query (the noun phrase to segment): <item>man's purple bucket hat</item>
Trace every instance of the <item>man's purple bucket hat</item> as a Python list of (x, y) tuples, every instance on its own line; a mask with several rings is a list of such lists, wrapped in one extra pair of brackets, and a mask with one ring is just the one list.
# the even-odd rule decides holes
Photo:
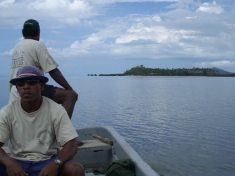
[(15, 85), (17, 81), (24, 80), (39, 80), (45, 83), (48, 82), (49, 79), (47, 77), (43, 76), (42, 72), (37, 68), (33, 66), (24, 66), (20, 68), (17, 73), (16, 78), (14, 78), (9, 82), (14, 85)]

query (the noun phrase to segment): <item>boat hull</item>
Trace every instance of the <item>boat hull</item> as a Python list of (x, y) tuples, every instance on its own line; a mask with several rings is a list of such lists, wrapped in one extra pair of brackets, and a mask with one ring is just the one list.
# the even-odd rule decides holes
[(94, 139), (93, 135), (97, 135), (103, 137), (103, 138), (107, 138), (113, 142), (113, 146), (107, 149), (107, 148), (103, 150), (102, 148), (99, 148), (91, 150), (88, 149), (81, 152), (78, 151), (76, 156), (73, 158), (85, 166), (87, 172), (92, 172), (93, 169), (99, 168), (103, 168), (107, 166), (113, 162), (121, 159), (130, 158), (135, 164), (135, 168), (136, 176), (158, 176), (158, 174), (143, 160), (129, 144), (125, 141), (123, 137), (119, 135), (113, 127), (87, 127), (89, 128), (77, 129), (77, 133), (79, 134), (79, 138), (78, 139), (82, 141), (90, 140), (94, 140)]

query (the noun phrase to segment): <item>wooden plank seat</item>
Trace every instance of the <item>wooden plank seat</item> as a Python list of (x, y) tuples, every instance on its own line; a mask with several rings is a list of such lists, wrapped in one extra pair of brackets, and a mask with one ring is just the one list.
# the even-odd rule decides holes
[(109, 144), (108, 144), (96, 139), (92, 140), (85, 140), (81, 142), (85, 143), (83, 145), (78, 147), (77, 149), (78, 153), (80, 151), (87, 151), (94, 150), (92, 151), (101, 150), (107, 150), (112, 148), (113, 147)]

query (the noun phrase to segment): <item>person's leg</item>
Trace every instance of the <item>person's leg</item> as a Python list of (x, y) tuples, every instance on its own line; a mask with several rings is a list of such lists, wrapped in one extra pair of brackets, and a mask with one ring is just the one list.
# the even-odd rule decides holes
[(61, 169), (60, 176), (85, 176), (85, 172), (84, 168), (81, 164), (74, 162), (70, 161), (72, 162), (69, 162), (65, 163)]
[(4, 165), (0, 164), (0, 176), (7, 176), (6, 169)]
[(53, 156), (50, 158), (42, 161), (38, 161), (32, 162), (32, 163), (29, 168), (30, 169), (29, 176), (32, 176), (30, 175), (34, 176), (39, 175), (42, 169), (56, 158), (55, 154), (54, 156)]
[(75, 104), (78, 98), (78, 94), (74, 91), (72, 90), (68, 90), (61, 88), (55, 87), (51, 85), (46, 85), (44, 90), (42, 92), (42, 96), (48, 97), (49, 98), (53, 100), (59, 104), (63, 104), (62, 105), (65, 109), (67, 112), (70, 119), (72, 118), (72, 116)]
[[(31, 162), (19, 160), (17, 159), (14, 160), (17, 161), (20, 166), (21, 164), (21, 166), (24, 171), (25, 172), (30, 175), (29, 172), (28, 168), (30, 167)], [(4, 165), (0, 164), (0, 176), (7, 176), (6, 167)]]
[(63, 105), (62, 106), (66, 109), (66, 110), (71, 120), (75, 104), (78, 98), (78, 94), (74, 91), (72, 90), (68, 90), (60, 88), (56, 88), (55, 91), (55, 93), (53, 97), (52, 96), (52, 100), (53, 100), (58, 103)]

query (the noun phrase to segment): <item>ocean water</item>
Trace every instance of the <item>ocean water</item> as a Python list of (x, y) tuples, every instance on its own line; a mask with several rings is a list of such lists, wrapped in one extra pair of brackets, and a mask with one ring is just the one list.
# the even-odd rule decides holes
[[(79, 99), (74, 110), (72, 121), (76, 128), (80, 128), (92, 126), (113, 126), (124, 138), (139, 154), (159, 175), (170, 176), (199, 176), (203, 175), (208, 176), (228, 176), (235, 175), (235, 86), (235, 78), (223, 77), (139, 77), (132, 76), (128, 77), (115, 77), (83, 76), (81, 77), (69, 77), (68, 81), (79, 95)], [(0, 107), (4, 106), (8, 100), (9, 92), (6, 78), (0, 78), (2, 89), (0, 101)]]

